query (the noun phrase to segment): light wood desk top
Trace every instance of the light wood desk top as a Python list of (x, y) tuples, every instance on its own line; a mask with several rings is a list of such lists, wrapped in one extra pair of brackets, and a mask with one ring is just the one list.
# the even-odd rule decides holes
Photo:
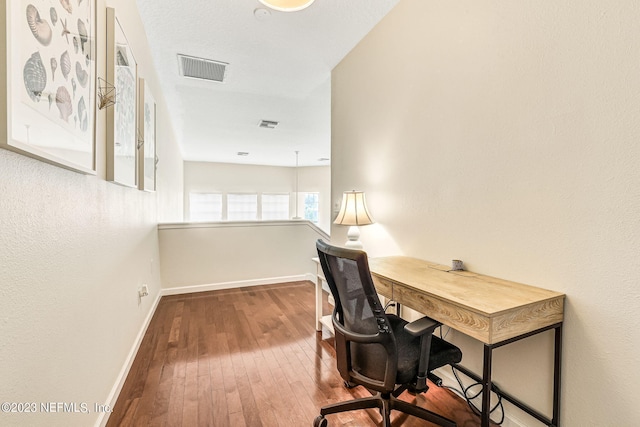
[(369, 264), (374, 282), (379, 293), (457, 330), (473, 337), (487, 344), (493, 344), (562, 322), (563, 318), (564, 294), (536, 287), (466, 271), (448, 271), (450, 267), (409, 257), (398, 256), (393, 257), (369, 258)]

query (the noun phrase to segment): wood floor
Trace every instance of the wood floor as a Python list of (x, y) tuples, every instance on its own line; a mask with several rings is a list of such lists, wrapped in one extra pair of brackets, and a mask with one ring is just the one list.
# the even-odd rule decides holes
[[(225, 426), (236, 427), (279, 426), (286, 427), (311, 426), (322, 405), (369, 395), (362, 387), (346, 390), (336, 368), (333, 340), (327, 332), (316, 332), (314, 328), (314, 286), (309, 282), (293, 283), (162, 297), (107, 425), (112, 426)], [(432, 386), (427, 393), (415, 397), (405, 393), (400, 397), (406, 400), (416, 399), (419, 405), (435, 411), (456, 421), (460, 427), (479, 427), (479, 420), (470, 410), (464, 401), (448, 390)], [(362, 410), (328, 416), (329, 426), (379, 426), (380, 416), (376, 410)], [(393, 425), (412, 427), (433, 425), (424, 421), (394, 412)]]

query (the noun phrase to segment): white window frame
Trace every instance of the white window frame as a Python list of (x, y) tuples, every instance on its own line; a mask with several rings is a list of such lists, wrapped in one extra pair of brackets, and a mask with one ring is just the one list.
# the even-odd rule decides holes
[(306, 214), (306, 204), (305, 200), (307, 195), (312, 194), (317, 195), (317, 217), (316, 221), (310, 220), (312, 222), (317, 225), (320, 221), (320, 214), (321, 216), (320, 207), (320, 192), (301, 192), (301, 204), (302, 218), (307, 219)]
[[(258, 220), (258, 216), (260, 211), (260, 205), (259, 207), (260, 199), (257, 193), (227, 193), (226, 197), (227, 205), (226, 213), (227, 215), (227, 220), (232, 221), (254, 221)], [(255, 201), (255, 211), (250, 213), (255, 215), (240, 215), (240, 217), (235, 217), (235, 211), (232, 216), (231, 208), (232, 208), (233, 201), (232, 199), (236, 196), (242, 198), (253, 197)]]
[[(189, 221), (194, 222), (202, 222), (221, 221), (224, 213), (224, 202), (222, 193), (212, 192), (189, 192)], [(209, 198), (218, 200), (210, 200), (213, 206), (219, 205), (219, 211), (214, 210), (198, 212), (194, 207), (196, 198), (206, 198), (203, 196), (209, 196)], [(206, 215), (207, 212), (211, 212), (213, 215)]]
[[(262, 220), (285, 220), (290, 219), (290, 195), (287, 193), (261, 193), (260, 216)], [(284, 207), (281, 212), (284, 215), (267, 218), (265, 214), (265, 205), (269, 206), (269, 203), (265, 203), (265, 199), (273, 196), (286, 198), (286, 201), (278, 204), (280, 207)]]

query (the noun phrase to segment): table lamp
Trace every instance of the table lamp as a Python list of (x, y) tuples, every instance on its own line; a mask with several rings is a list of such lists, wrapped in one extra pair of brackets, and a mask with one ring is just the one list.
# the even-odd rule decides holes
[(358, 226), (363, 225), (368, 225), (374, 222), (366, 207), (365, 192), (355, 191), (347, 191), (343, 193), (343, 198), (339, 212), (333, 224), (350, 226), (347, 235), (349, 240), (345, 243), (345, 247), (352, 249), (357, 249), (362, 250), (363, 246), (359, 239), (360, 233)]

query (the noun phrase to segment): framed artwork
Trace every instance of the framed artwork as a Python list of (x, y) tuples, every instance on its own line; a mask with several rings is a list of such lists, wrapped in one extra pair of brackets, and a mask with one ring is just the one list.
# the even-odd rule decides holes
[(142, 144), (139, 140), (138, 163), (138, 189), (146, 191), (156, 191), (156, 106), (156, 102), (143, 78), (139, 78), (139, 109), (138, 113), (139, 119), (139, 134)]
[(113, 8), (107, 8), (107, 83), (115, 85), (115, 105), (107, 108), (106, 175), (107, 180), (130, 187), (137, 187), (137, 157), (138, 153), (137, 120), (137, 65), (130, 46)]
[(8, 149), (72, 170), (95, 175), (95, 159), (96, 27), (95, 0), (17, 0), (4, 2), (0, 9), (4, 47), (0, 67), (2, 73), (6, 72), (6, 89), (0, 91), (0, 101), (4, 104), (0, 109), (0, 129), (4, 134), (0, 140), (0, 147)]

